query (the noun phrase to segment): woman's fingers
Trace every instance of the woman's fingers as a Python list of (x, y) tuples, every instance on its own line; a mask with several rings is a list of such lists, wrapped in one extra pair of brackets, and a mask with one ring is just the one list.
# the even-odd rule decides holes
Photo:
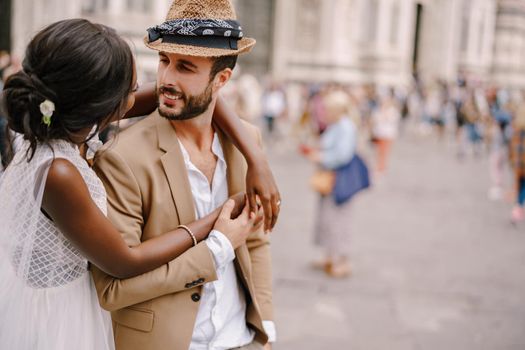
[(272, 210), (273, 216), (272, 214), (271, 228), (270, 228), (272, 231), (276, 223), (280, 212), (281, 200), (279, 194), (272, 196), (271, 204), (272, 206)]
[(272, 230), (273, 212), (271, 201), (271, 197), (269, 196), (259, 196), (261, 201), (264, 212), (264, 231), (267, 233)]
[(256, 212), (258, 208), (257, 205), (257, 194), (254, 192), (249, 190), (247, 194), (250, 210), (252, 212)]

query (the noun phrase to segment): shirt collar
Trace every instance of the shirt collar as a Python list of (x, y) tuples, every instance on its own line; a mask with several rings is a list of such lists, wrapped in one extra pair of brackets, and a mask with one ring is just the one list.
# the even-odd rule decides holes
[[(216, 132), (214, 132), (211, 149), (213, 154), (222, 162), (225, 162), (224, 153), (218, 136)], [(181, 142), (179, 138), (178, 140), (183, 158), (186, 165), (187, 166), (192, 163), (191, 162), (190, 157), (187, 151), (182, 142)]]

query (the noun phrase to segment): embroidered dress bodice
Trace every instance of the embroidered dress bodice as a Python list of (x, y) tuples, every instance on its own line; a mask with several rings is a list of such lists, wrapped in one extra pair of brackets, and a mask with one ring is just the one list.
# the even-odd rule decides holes
[(54, 159), (65, 159), (73, 164), (81, 175), (94, 202), (102, 212), (106, 215), (106, 193), (102, 183), (80, 154), (77, 146), (65, 141), (53, 141), (48, 145), (38, 145), (31, 160), (27, 161), (28, 142), (24, 141), (0, 179), (0, 312), (3, 316), (0, 320), (0, 349), (79, 350), (114, 350), (114, 345), (109, 313), (100, 307), (92, 279), (88, 269), (88, 261), (76, 247), (68, 240), (54, 223), (44, 215), (41, 209), (42, 199), (49, 168)]
[[(22, 150), (16, 154), (11, 167), (5, 173), (0, 186), (1, 193), (9, 193), (11, 201), (0, 201), (0, 213), (8, 213), (15, 208), (21, 208), (17, 212), (17, 222), (11, 223), (18, 227), (9, 227), (11, 238), (16, 238), (12, 243), (12, 261), (18, 276), (24, 278), (29, 286), (36, 288), (46, 288), (59, 286), (72, 282), (87, 271), (88, 262), (76, 248), (66, 239), (53, 222), (46, 217), (40, 210), (41, 198), (48, 167), (54, 158), (62, 158), (68, 160), (78, 169), (86, 184), (93, 200), (103, 213), (106, 214), (106, 195), (103, 185), (94, 172), (80, 155), (77, 147), (67, 141), (54, 141), (50, 146), (44, 145), (39, 146), (30, 162), (26, 161), (26, 152)], [(36, 201), (28, 200), (31, 196)]]

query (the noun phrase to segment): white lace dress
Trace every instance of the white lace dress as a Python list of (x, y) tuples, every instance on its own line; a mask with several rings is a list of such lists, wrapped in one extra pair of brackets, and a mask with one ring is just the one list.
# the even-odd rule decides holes
[(65, 158), (76, 166), (86, 183), (92, 198), (102, 212), (106, 214), (106, 195), (102, 183), (81, 157), (76, 146), (64, 141), (52, 141), (52, 147), (39, 146), (32, 160), (28, 163), (25, 157), (27, 144), (23, 145), (0, 179), (0, 349), (33, 350), (99, 350), (114, 349), (112, 329), (109, 313), (100, 308), (88, 266), (88, 262), (82, 255), (63, 235), (53, 223), (42, 214), (40, 209), (47, 171), (53, 158)]

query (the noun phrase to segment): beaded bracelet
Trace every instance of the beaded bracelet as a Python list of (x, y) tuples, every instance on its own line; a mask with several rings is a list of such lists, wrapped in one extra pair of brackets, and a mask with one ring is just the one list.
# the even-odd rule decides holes
[(180, 228), (184, 229), (190, 236), (192, 240), (193, 244), (193, 246), (196, 246), (197, 244), (197, 240), (195, 236), (191, 230), (185, 225), (180, 225), (176, 227), (178, 228), (176, 229)]

